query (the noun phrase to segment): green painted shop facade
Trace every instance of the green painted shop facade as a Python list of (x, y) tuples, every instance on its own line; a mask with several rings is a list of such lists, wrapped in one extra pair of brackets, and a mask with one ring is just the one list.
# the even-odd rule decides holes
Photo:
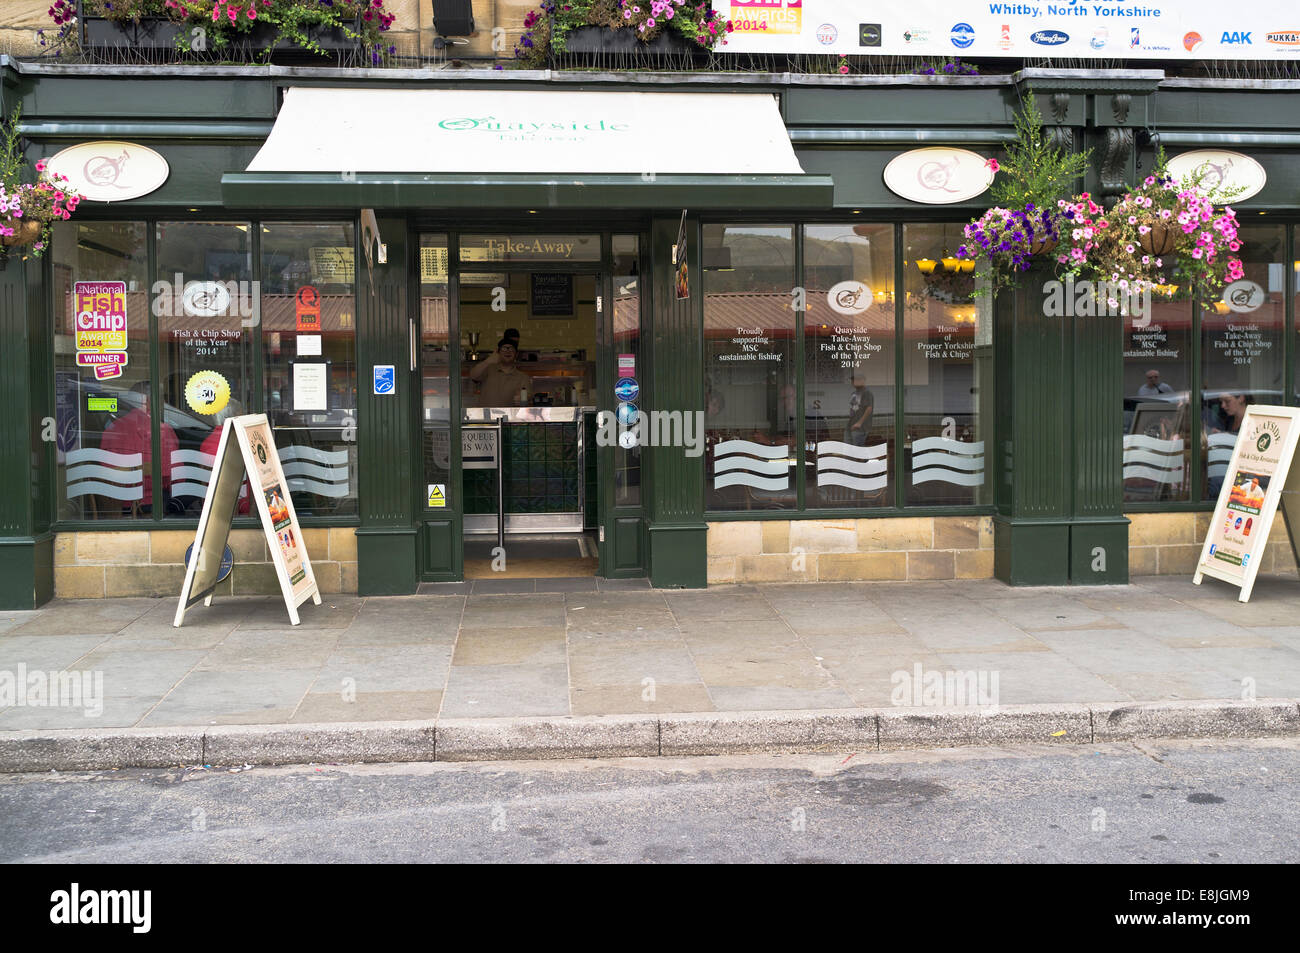
[[(494, 523), (494, 469), (478, 458), (477, 435), (508, 417), (497, 454), (512, 532), (587, 534), (597, 545), (591, 572), (669, 587), (706, 586), (716, 558), (756, 566), (722, 547), (742, 522), (788, 523), (782, 545), (757, 552), (798, 558), (801, 538), (845, 532), (838, 559), (876, 539), (873, 528), (962, 525), (990, 532), (988, 573), (1015, 585), (1126, 583), (1130, 573), (1131, 520), (1149, 514), (1206, 514), (1218, 489), (1218, 434), (1235, 394), (1257, 403), (1297, 403), (1295, 315), (1300, 197), (1300, 82), (1167, 80), (1160, 71), (1027, 71), (1004, 77), (864, 77), (56, 66), (0, 62), (0, 106), (6, 116), (20, 103), (28, 158), (48, 157), (82, 142), (130, 143), (159, 154), (170, 170), (161, 188), (125, 202), (84, 202), (40, 260), (11, 252), (0, 272), (0, 606), (25, 609), (59, 595), (60, 539), (75, 539), (80, 564), (93, 563), (95, 534), (194, 532), (216, 425), (235, 411), (270, 415), (304, 529), (355, 532), (354, 571), (340, 586), (364, 594), (415, 593), (421, 584), (463, 580)], [(1045, 316), (1041, 274), (993, 302), (972, 299), (969, 274), (956, 259), (962, 224), (985, 209), (980, 197), (941, 206), (909, 201), (885, 185), (885, 166), (909, 150), (940, 145), (995, 156), (1012, 135), (1012, 115), (1033, 95), (1054, 138), (1096, 157), (1083, 188), (1110, 197), (1151, 169), (1156, 139), (1170, 152), (1228, 148), (1251, 156), (1268, 174), (1263, 190), (1239, 206), (1247, 271), (1267, 300), (1249, 315), (1179, 300), (1157, 305), (1150, 326), (1106, 316)], [(746, 172), (749, 156), (732, 155), (737, 171), (664, 171), (630, 153), (624, 171), (480, 173), (444, 155), (428, 171), (253, 169), (293, 89), (383, 92), (489, 92), (504, 105), (524, 93), (682, 93), (717, 111), (717, 95), (769, 95), (802, 172)], [(104, 382), (78, 363), (72, 332), (79, 288), (120, 281), (130, 321), (128, 375)], [(517, 328), (525, 394), (494, 399), (476, 374), (507, 328)], [(625, 445), (602, 437), (597, 424), (629, 404), (664, 426)], [(209, 371), (230, 387), (217, 414), (196, 413), (191, 384)], [(188, 297), (189, 282), (235, 290), (208, 314)], [(1131, 438), (1152, 433), (1168, 459), (1156, 475)], [(427, 120), (412, 110), (376, 148), (405, 149), (402, 126)], [(869, 298), (835, 310), (833, 290)], [(375, 369), (392, 367), (393, 389), (374, 385)], [(705, 148), (666, 133), (671, 151)], [(309, 147), (330, 155), (327, 134)], [(257, 527), (244, 508), (236, 526)]]

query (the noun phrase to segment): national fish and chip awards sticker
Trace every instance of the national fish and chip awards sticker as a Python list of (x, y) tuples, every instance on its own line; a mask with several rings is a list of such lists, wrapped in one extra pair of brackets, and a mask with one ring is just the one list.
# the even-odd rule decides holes
[(195, 412), (206, 415), (214, 415), (226, 407), (230, 398), (230, 386), (222, 375), (214, 371), (201, 371), (191, 376), (185, 387), (186, 401)]

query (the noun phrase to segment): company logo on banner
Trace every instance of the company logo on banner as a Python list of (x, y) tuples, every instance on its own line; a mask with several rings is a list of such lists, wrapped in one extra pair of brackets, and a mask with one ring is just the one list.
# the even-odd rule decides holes
[(1231, 202), (1236, 205), (1258, 194), (1267, 183), (1267, 175), (1260, 163), (1248, 156), (1237, 152), (1218, 150), (1195, 150), (1173, 157), (1169, 163), (1169, 171), (1176, 179), (1183, 179), (1202, 167), (1206, 171), (1202, 183), (1206, 190), (1212, 192), (1221, 188), (1240, 188), (1244, 191), (1232, 197)]
[(76, 365), (83, 367), (93, 367), (97, 381), (120, 377), (128, 362), (127, 317), (126, 301), (127, 285), (125, 281), (102, 281), (98, 282), (74, 282), (74, 288)]
[(967, 201), (981, 194), (991, 185), (994, 173), (989, 167), (985, 158), (968, 150), (939, 147), (930, 147), (902, 153), (891, 160), (884, 171), (884, 181), (893, 192), (912, 201), (924, 204), (951, 204)]
[(169, 167), (165, 159), (153, 150), (135, 143), (116, 141), (94, 141), (73, 146), (59, 152), (48, 160), (48, 167), (51, 172), (68, 177), (68, 186), (90, 201), (112, 202), (138, 198), (156, 191), (168, 179)]
[[(1219, 0), (1059, 0), (1047, 3), (1005, 2), (953, 3), (949, 0), (910, 0), (896, 20), (885, 17), (885, 5), (851, 0), (715, 0), (713, 8), (737, 27), (722, 53), (819, 53), (862, 54), (864, 46), (881, 55), (1005, 56), (1013, 49), (1055, 59), (1117, 57), (1157, 60), (1231, 56), (1290, 60), (1300, 54), (1300, 23), (1278, 18), (1277, 9), (1287, 9), (1271, 0), (1245, 0), (1227, 5)], [(883, 17), (878, 45), (852, 30), (867, 16)], [(838, 37), (828, 42), (827, 26), (833, 26)]]

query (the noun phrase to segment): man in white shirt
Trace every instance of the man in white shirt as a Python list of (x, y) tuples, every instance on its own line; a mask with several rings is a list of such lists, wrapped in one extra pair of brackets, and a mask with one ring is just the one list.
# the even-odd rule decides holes
[(1154, 397), (1158, 398), (1164, 395), (1173, 393), (1172, 387), (1167, 383), (1160, 381), (1160, 374), (1158, 370), (1152, 369), (1146, 372), (1146, 383), (1137, 390), (1137, 397)]

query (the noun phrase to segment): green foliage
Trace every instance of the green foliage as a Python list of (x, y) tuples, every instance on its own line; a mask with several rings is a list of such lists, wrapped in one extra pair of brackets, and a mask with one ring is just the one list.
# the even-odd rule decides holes
[(1057, 199), (1073, 195), (1076, 181), (1090, 168), (1091, 149), (1080, 153), (1070, 153), (1050, 143), (1034, 98), (1031, 94), (1015, 118), (1016, 139), (1007, 147), (1005, 159), (1000, 163), (1000, 173), (989, 189), (995, 205), (1006, 208), (1024, 208), (1031, 204), (1036, 208), (1056, 208)]

